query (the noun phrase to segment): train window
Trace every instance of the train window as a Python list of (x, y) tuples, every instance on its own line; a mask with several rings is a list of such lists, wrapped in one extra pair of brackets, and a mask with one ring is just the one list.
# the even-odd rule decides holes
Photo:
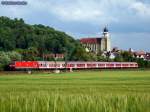
[(41, 63), (40, 66), (42, 67), (46, 67), (48, 65), (44, 64)]
[(91, 64), (87, 64), (87, 67), (91, 67), (93, 65)]
[(105, 66), (105, 64), (98, 64), (98, 66)]
[(122, 66), (129, 66), (129, 64), (122, 64)]
[(109, 66), (114, 66), (114, 64), (109, 64)]
[(96, 67), (96, 64), (87, 64), (87, 67)]
[(85, 64), (77, 64), (77, 67), (85, 67)]
[(121, 66), (121, 64), (116, 64), (116, 66)]
[(96, 67), (96, 64), (93, 64), (93, 67)]
[(76, 65), (72, 64), (68, 64), (68, 67), (74, 67)]
[(66, 64), (62, 64), (62, 67), (66, 67)]
[(106, 66), (111, 66), (111, 64), (106, 64)]

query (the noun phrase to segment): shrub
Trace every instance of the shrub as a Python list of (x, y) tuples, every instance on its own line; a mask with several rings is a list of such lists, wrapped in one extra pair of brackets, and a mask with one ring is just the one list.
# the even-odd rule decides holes
[(0, 54), (0, 70), (4, 70), (6, 67), (7, 69), (7, 67), (12, 61), (16, 61), (21, 60), (22, 56), (18, 53), (14, 51), (10, 52), (5, 52), (1, 51)]

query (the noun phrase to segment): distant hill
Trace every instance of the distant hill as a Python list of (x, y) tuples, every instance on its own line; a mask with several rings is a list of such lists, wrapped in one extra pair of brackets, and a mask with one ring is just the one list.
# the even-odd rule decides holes
[[(42, 24), (36, 25), (30, 25), (25, 23), (23, 19), (11, 19), (7, 17), (0, 17), (0, 51), (16, 51), (24, 55), (24, 59), (28, 60), (26, 59), (34, 60), (26, 57), (28, 56), (25, 55), (29, 55), (31, 57), (29, 54), (29, 52), (33, 52), (31, 54), (36, 56), (38, 57), (42, 57), (43, 54), (56, 53), (64, 53), (65, 55), (66, 51), (69, 57), (73, 51), (74, 53), (76, 48), (80, 49), (83, 53), (85, 51), (83, 49), (79, 42), (70, 36), (63, 32), (55, 30), (55, 29), (48, 26), (40, 25)], [(77, 61), (79, 57), (74, 57)], [(83, 58), (81, 59), (78, 60), (84, 60)], [(81, 56), (82, 54), (82, 53), (80, 54)]]
[(63, 49), (67, 49), (73, 47), (76, 42), (73, 38), (63, 32), (58, 31), (48, 26), (40, 25), (30, 25), (25, 23), (23, 19), (10, 19), (6, 17), (0, 17), (0, 50), (8, 51), (16, 49), (16, 48), (27, 49), (31, 47), (35, 47), (36, 48), (42, 52), (51, 52), (62, 53), (63, 51)]

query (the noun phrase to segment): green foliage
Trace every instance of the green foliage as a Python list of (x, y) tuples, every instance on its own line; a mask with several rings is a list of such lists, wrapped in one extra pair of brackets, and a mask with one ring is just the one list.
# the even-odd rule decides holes
[(104, 62), (108, 60), (103, 56), (98, 55), (98, 61)]
[(21, 54), (17, 53), (19, 52), (11, 51), (13, 52), (6, 52), (9, 57), (11, 61), (15, 61), (18, 60), (16, 61), (22, 60), (22, 58)]
[(22, 55), (23, 53), (23, 60), (34, 60), (38, 58), (43, 56), (43, 54), (54, 53), (64, 53), (64, 49), (68, 51), (68, 53), (71, 53), (71, 48), (75, 48), (77, 46), (75, 46), (78, 42), (63, 32), (58, 31), (52, 28), (41, 25), (29, 25), (24, 23), (23, 19), (15, 19), (13, 20), (6, 17), (0, 17), (0, 50), (3, 51), (10, 51), (20, 49), (21, 53)]
[(9, 65), (12, 61), (18, 61), (22, 59), (22, 56), (18, 53), (14, 51), (10, 52), (5, 52), (1, 51), (0, 54), (0, 70), (4, 70), (8, 64)]
[(94, 61), (94, 57), (95, 59), (94, 55), (90, 54), (92, 53), (87, 53), (83, 47), (82, 48), (80, 44), (77, 44), (76, 46), (72, 51), (71, 55), (69, 56), (69, 60), (76, 61)]
[(129, 62), (127, 61), (131, 62), (133, 59), (133, 54), (127, 51), (122, 52), (120, 53), (124, 61)]
[(143, 59), (138, 58), (140, 59), (136, 59), (134, 60), (138, 63), (140, 68), (150, 68), (150, 61), (147, 61)]
[(117, 62), (123, 62), (125, 60), (122, 55), (118, 54), (115, 58), (114, 61)]
[(3, 52), (0, 52), (0, 70), (3, 70), (7, 64), (8, 65), (11, 61), (11, 60), (7, 53)]

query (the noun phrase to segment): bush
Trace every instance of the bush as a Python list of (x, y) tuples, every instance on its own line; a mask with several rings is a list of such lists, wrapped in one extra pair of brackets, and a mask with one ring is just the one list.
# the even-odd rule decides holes
[(7, 53), (3, 52), (0, 52), (0, 70), (4, 70), (5, 66), (7, 66), (11, 61), (11, 60)]
[(1, 51), (0, 54), (0, 70), (5, 70), (5, 67), (6, 69), (8, 65), (13, 61), (17, 61), (21, 60), (21, 58), (22, 56), (18, 53), (14, 51), (10, 52), (5, 52)]
[(18, 53), (14, 51), (10, 52), (7, 52), (8, 55), (12, 62), (13, 61), (18, 61), (22, 59), (22, 56)]

